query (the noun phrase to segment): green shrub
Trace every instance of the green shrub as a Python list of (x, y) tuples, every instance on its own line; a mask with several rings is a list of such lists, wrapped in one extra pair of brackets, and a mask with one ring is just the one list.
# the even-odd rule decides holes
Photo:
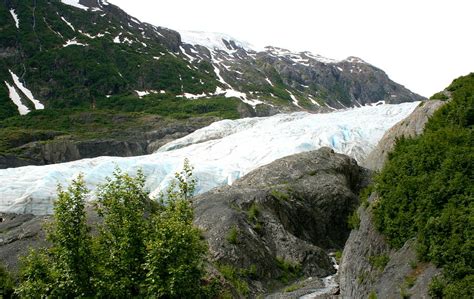
[(443, 277), (433, 282), (433, 293), (437, 296), (447, 296), (448, 292), (454, 293), (458, 291), (469, 297), (474, 297), (472, 289), (459, 287), (468, 285), (474, 272), (474, 261), (471, 256), (474, 251), (473, 233), (474, 229), (474, 203), (472, 194), (474, 194), (474, 153), (473, 149), (474, 139), (474, 73), (454, 80), (448, 89), (452, 94), (452, 100), (439, 109), (428, 122), (422, 135), (412, 139), (402, 138), (397, 141), (396, 145), (381, 173), (375, 179), (376, 189), (381, 198), (374, 207), (374, 218), (377, 228), (386, 235), (390, 244), (398, 249), (408, 240), (415, 237), (417, 241), (417, 249), (421, 260), (430, 261), (443, 269)]
[(217, 267), (219, 271), (224, 277), (236, 290), (239, 294), (244, 296), (248, 295), (248, 294), (250, 290), (248, 284), (245, 280), (246, 276), (245, 270), (243, 271), (236, 268), (230, 265), (220, 264)]
[(9, 298), (13, 296), (14, 288), (14, 280), (12, 276), (3, 265), (0, 264), (0, 298)]
[(238, 238), (239, 236), (239, 231), (237, 227), (235, 226), (233, 226), (229, 231), (226, 237), (226, 239), (230, 244), (237, 245), (239, 242)]
[(301, 271), (302, 269), (300, 264), (292, 262), (283, 258), (277, 256), (276, 260), (276, 264), (278, 268), (282, 271), (278, 279), (283, 283), (288, 283), (288, 282), (297, 278), (301, 276)]
[(369, 259), (368, 258), (370, 264), (374, 267), (382, 271), (383, 271), (385, 267), (388, 263), (390, 260), (389, 256), (385, 254), (381, 254), (383, 255), (378, 255), (370, 256)]
[(430, 100), (447, 100), (448, 98), (449, 97), (442, 92), (439, 92), (430, 97)]
[(280, 201), (288, 201), (290, 197), (289, 195), (278, 190), (274, 189), (275, 190), (271, 190), (270, 195), (274, 198)]
[(207, 247), (198, 229), (193, 226), (193, 210), (189, 198), (194, 192), (195, 181), (192, 177), (192, 169), (186, 161), (183, 171), (176, 174), (176, 182), (168, 189), (165, 203), (164, 198), (157, 202), (149, 200), (148, 192), (144, 189), (144, 176), (140, 171), (135, 178), (116, 170), (113, 177), (98, 189), (96, 210), (100, 218), (97, 234), (91, 235), (86, 224), (84, 200), (87, 192), (80, 176), (66, 191), (59, 189), (58, 198), (55, 202), (54, 220), (48, 232), (48, 238), (52, 244), (51, 248), (33, 251), (23, 259), (20, 275), (21, 282), (16, 291), (21, 297), (113, 297), (117, 298), (134, 297), (161, 297), (172, 298), (207, 297), (217, 293), (218, 285), (216, 280), (205, 278), (204, 264)]
[(354, 210), (352, 214), (348, 216), (347, 223), (348, 223), (348, 227), (355, 230), (359, 229), (360, 225), (360, 218), (357, 210), (358, 209)]

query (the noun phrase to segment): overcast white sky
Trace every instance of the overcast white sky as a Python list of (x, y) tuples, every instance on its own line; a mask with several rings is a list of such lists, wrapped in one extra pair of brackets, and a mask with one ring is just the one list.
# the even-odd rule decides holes
[(343, 59), (349, 56), (357, 56), (387, 72), (393, 80), (422, 95), (429, 96), (449, 85), (454, 78), (474, 71), (474, 0), (285, 0), (197, 0), (109, 0), (140, 20), (156, 25), (178, 30), (192, 30), (225, 33), (259, 47), (270, 45), (282, 47), (294, 51), (308, 51), (335, 59)]

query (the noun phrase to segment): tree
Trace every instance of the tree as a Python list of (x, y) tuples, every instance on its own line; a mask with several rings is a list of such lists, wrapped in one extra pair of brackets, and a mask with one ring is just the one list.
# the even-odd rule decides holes
[(200, 236), (200, 231), (192, 225), (193, 211), (190, 199), (194, 193), (196, 181), (192, 176), (192, 168), (186, 159), (183, 170), (175, 175), (178, 186), (177, 190), (175, 183), (171, 184), (167, 193), (167, 202), (159, 212), (152, 217), (152, 227), (150, 239), (147, 243), (147, 253), (145, 267), (147, 272), (145, 283), (147, 295), (151, 296), (175, 298), (183, 298), (196, 297), (203, 294), (204, 290), (201, 286), (201, 281), (205, 273), (203, 263), (207, 248)]
[(65, 192), (60, 185), (58, 189), (58, 198), (54, 204), (54, 214), (52, 223), (47, 228), (47, 238), (51, 243), (51, 247), (46, 250), (36, 251), (31, 251), (29, 256), (24, 259), (22, 274), (23, 281), (18, 290), (19, 294), (23, 297), (35, 297), (39, 294), (54, 297), (82, 297), (92, 295), (93, 291), (90, 279), (93, 274), (92, 240), (86, 223), (85, 202), (87, 191), (82, 175), (79, 175)]
[(190, 200), (194, 192), (196, 182), (192, 175), (192, 168), (186, 159), (183, 170), (175, 175), (176, 179), (158, 202), (149, 198), (149, 194), (145, 189), (145, 177), (140, 170), (135, 178), (116, 169), (112, 177), (97, 189), (96, 211), (101, 219), (98, 224), (98, 233), (92, 237), (86, 223), (85, 200), (87, 193), (82, 176), (75, 180), (67, 190), (58, 189), (58, 198), (55, 204), (53, 221), (47, 231), (47, 237), (52, 246), (48, 249), (34, 250), (24, 259), (21, 274), (21, 283), (15, 292), (22, 297), (105, 297), (109, 298), (150, 297), (182, 298), (187, 297), (209, 297), (217, 291), (215, 285), (203, 286), (205, 273), (204, 264), (207, 248), (199, 230), (193, 226), (193, 208)]
[(103, 222), (99, 227), (99, 234), (96, 240), (100, 264), (98, 269), (99, 273), (95, 283), (100, 295), (115, 297), (127, 297), (139, 295), (141, 285), (145, 277), (145, 273), (142, 266), (144, 262), (146, 253), (145, 241), (149, 238), (150, 226), (150, 215), (153, 211), (153, 204), (144, 188), (145, 177), (140, 170), (135, 178), (123, 173), (117, 169), (112, 178), (99, 188), (97, 196), (97, 213), (103, 218)]

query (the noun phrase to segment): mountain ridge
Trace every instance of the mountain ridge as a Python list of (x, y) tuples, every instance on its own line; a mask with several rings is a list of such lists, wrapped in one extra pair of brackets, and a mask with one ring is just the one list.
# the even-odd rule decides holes
[[(257, 53), (243, 42), (221, 39), (217, 41), (223, 50), (189, 44), (177, 31), (141, 22), (116, 6), (105, 1), (94, 0), (29, 2), (14, 0), (6, 0), (0, 4), (0, 119), (0, 152), (7, 167), (51, 161), (47, 156), (32, 157), (29, 149), (44, 148), (43, 143), (57, 145), (61, 148), (65, 138), (74, 143), (85, 141), (89, 145), (119, 142), (134, 143), (131, 132), (146, 130), (143, 121), (158, 115), (173, 122), (177, 119), (200, 117), (236, 118), (273, 115), (278, 113), (298, 111), (327, 112), (381, 102), (397, 103), (424, 99), (392, 81), (381, 70), (357, 58), (335, 61), (307, 52), (295, 53), (273, 46)], [(146, 131), (146, 135), (152, 136), (154, 132)], [(147, 140), (148, 145), (158, 140)]]
[[(191, 99), (199, 97), (206, 98), (222, 95), (236, 98), (254, 107), (259, 104), (274, 107), (279, 111), (311, 110), (318, 111), (324, 106), (331, 108), (341, 108), (359, 106), (372, 101), (400, 102), (423, 99), (388, 79), (381, 70), (374, 68), (359, 58), (350, 57), (339, 62), (308, 52), (295, 53), (276, 47), (268, 47), (263, 51), (253, 51), (250, 45), (224, 34), (181, 32), (141, 22), (114, 5), (102, 0), (84, 0), (52, 1), (34, 6), (29, 6), (18, 1), (9, 0), (5, 6), (10, 18), (6, 18), (11, 35), (18, 36), (9, 42), (11, 47), (3, 47), (2, 56), (18, 61), (12, 66), (8, 58), (2, 70), (19, 76), (46, 107), (66, 106), (75, 107), (89, 101), (92, 108), (100, 98), (129, 93), (139, 96), (161, 93)], [(83, 87), (72, 84), (73, 90), (78, 96), (70, 95), (72, 90), (64, 88), (72, 83), (54, 74), (46, 72), (35, 72), (35, 68), (48, 66), (55, 70), (61, 69), (64, 75), (83, 81)], [(33, 24), (26, 23), (24, 10), (30, 10), (43, 19), (37, 20), (35, 14)], [(370, 80), (375, 80), (379, 86), (367, 88)], [(45, 52), (42, 62), (37, 60), (38, 52)], [(3, 74), (4, 87), (12, 79)], [(91, 65), (84, 65), (74, 57), (78, 56)], [(34, 36), (23, 36), (30, 28)], [(118, 60), (124, 60), (129, 65), (121, 66)], [(75, 74), (74, 68), (79, 69), (83, 74)], [(105, 49), (112, 57), (103, 56)], [(139, 63), (130, 64), (132, 58)], [(125, 51), (128, 57), (119, 54)], [(23, 100), (24, 96), (19, 92), (19, 97)], [(198, 41), (191, 45), (192, 40)]]

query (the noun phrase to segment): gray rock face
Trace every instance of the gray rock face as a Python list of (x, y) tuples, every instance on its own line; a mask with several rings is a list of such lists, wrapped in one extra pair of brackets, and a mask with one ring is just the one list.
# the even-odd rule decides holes
[(422, 102), (419, 107), (417, 107), (411, 115), (397, 124), (385, 133), (384, 137), (380, 140), (377, 146), (367, 157), (361, 164), (363, 166), (373, 170), (381, 170), (388, 156), (388, 154), (394, 147), (397, 139), (401, 137), (413, 137), (419, 135), (423, 132), (425, 125), (434, 112), (442, 106), (445, 102), (437, 100), (429, 100), (431, 101)]
[[(413, 298), (428, 298), (428, 287), (432, 278), (441, 272), (430, 263), (422, 263), (417, 261), (414, 240), (410, 240), (399, 250), (391, 249), (383, 236), (375, 228), (369, 208), (360, 207), (358, 211), (360, 219), (360, 228), (352, 231), (345, 246), (339, 271), (339, 279), (341, 294), (340, 298), (367, 298), (371, 293), (376, 294), (378, 298), (399, 298), (409, 294)], [(384, 257), (389, 261), (384, 267), (376, 264), (375, 260)], [(377, 200), (374, 193), (369, 201)]]
[(393, 103), (422, 100), (421, 96), (413, 93), (401, 85), (394, 82), (381, 70), (359, 58), (351, 57), (341, 61), (333, 61), (308, 52), (294, 53), (287, 50), (275, 47), (268, 47), (263, 51), (258, 52), (238, 47), (229, 47), (233, 52), (207, 48), (199, 45), (184, 44), (183, 48), (186, 55), (191, 57), (195, 60), (206, 60), (219, 70), (220, 75), (227, 84), (224, 88), (231, 87), (236, 90), (245, 93), (248, 99), (256, 99), (263, 102), (257, 110), (257, 115), (271, 115), (274, 111), (285, 112), (293, 110), (308, 110), (322, 112), (332, 111), (327, 105), (333, 108), (357, 107), (361, 105), (382, 101)]
[(150, 154), (157, 150), (161, 146), (171, 141), (185, 136), (219, 119), (214, 117), (203, 117), (201, 118), (192, 118), (185, 121), (181, 121), (167, 122), (160, 119), (153, 121), (145, 127), (130, 128), (127, 132), (119, 132), (120, 136), (100, 139), (86, 140), (76, 140), (70, 136), (46, 136), (47, 141), (32, 141), (25, 139), (23, 144), (19, 143), (15, 150), (15, 155), (0, 155), (0, 169), (12, 167), (17, 167), (29, 165), (45, 165), (72, 161), (87, 158), (91, 158), (101, 156), (118, 156), (125, 157)]
[[(228, 264), (241, 269), (249, 269), (254, 264), (257, 268), (257, 279), (250, 281), (252, 289), (256, 292), (264, 292), (275, 287), (275, 281), (284, 274), (276, 259), (299, 265), (304, 275), (322, 277), (334, 273), (333, 265), (325, 252), (330, 249), (342, 248), (349, 232), (346, 222), (348, 216), (358, 201), (357, 196), (358, 190), (365, 184), (366, 172), (356, 164), (355, 160), (343, 155), (334, 153), (329, 147), (316, 151), (299, 154), (284, 158), (262, 167), (250, 173), (230, 186), (217, 188), (195, 198), (195, 224), (202, 229), (208, 242), (213, 261), (219, 264)], [(230, 237), (234, 232), (235, 238)]]
[(6, 214), (0, 213), (0, 261), (11, 271), (17, 271), (19, 264), (18, 258), (28, 253), (29, 248), (37, 248), (46, 246), (45, 235), (41, 224), (49, 217), (45, 216), (24, 215)]
[[(367, 298), (371, 293), (376, 294), (378, 298), (398, 298), (409, 295), (413, 298), (428, 298), (428, 287), (432, 278), (440, 273), (439, 269), (428, 263), (417, 262), (414, 240), (410, 240), (399, 250), (391, 249), (383, 236), (377, 231), (373, 222), (370, 208), (360, 207), (358, 211), (360, 222), (360, 228), (352, 231), (345, 245), (339, 272), (339, 281), (342, 298)], [(373, 170), (380, 170), (383, 166), (389, 153), (395, 145), (397, 138), (403, 137), (413, 137), (422, 133), (430, 116), (446, 102), (432, 100), (423, 103), (408, 117), (393, 127), (387, 132), (374, 150), (361, 164)], [(388, 258), (388, 263), (383, 267), (377, 267), (376, 259)], [(377, 196), (374, 192), (369, 200), (370, 203), (377, 200)]]

